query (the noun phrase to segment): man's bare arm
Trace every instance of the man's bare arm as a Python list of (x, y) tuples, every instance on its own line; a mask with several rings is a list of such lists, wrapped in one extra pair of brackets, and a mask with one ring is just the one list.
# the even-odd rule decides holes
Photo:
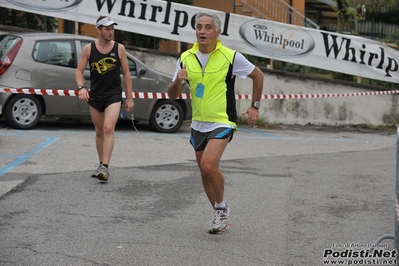
[(173, 100), (174, 99), (176, 99), (181, 93), (184, 83), (184, 82), (187, 78), (186, 64), (185, 66), (184, 64), (183, 69), (179, 70), (175, 80), (168, 85), (167, 89), (168, 97)]

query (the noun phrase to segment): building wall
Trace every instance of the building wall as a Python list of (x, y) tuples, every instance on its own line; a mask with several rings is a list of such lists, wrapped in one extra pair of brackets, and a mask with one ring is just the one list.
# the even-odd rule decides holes
[(216, 0), (218, 1), (212, 0), (194, 0), (193, 2), (193, 6), (205, 8), (215, 10), (222, 11), (230, 13), (234, 13), (234, 4), (233, 6), (234, 0)]
[[(74, 27), (73, 32), (76, 32), (81, 35), (94, 37), (97, 38), (98, 36), (98, 34), (95, 28), (95, 25), (93, 24), (87, 24), (85, 23), (80, 26), (80, 32), (75, 29), (76, 24), (74, 24)], [(64, 33), (65, 20), (63, 19), (58, 19), (58, 32), (63, 33)]]
[[(256, 11), (254, 12), (250, 11), (250, 8), (245, 6), (241, 0), (217, 0), (219, 1), (211, 0), (194, 0), (193, 5), (198, 7), (202, 7), (210, 9), (243, 15), (250, 16), (257, 16)], [(261, 9), (261, 12), (269, 16), (269, 18), (276, 17), (269, 13), (272, 8), (270, 8), (272, 5), (277, 3), (278, 4), (273, 6), (278, 6), (279, 0), (273, 1), (275, 0), (247, 0), (247, 2), (252, 4), (257, 9)], [(281, 0), (284, 1), (289, 5), (290, 5), (299, 12), (304, 15), (305, 13), (305, 0)], [(280, 5), (283, 6), (283, 4)]]
[(94, 24), (83, 24), (80, 28), (80, 34), (82, 35), (89, 36), (93, 37), (98, 38), (98, 34)]
[[(305, 0), (292, 0), (292, 7), (302, 14), (304, 15), (305, 13)], [(290, 4), (290, 0), (286, 0), (286, 3), (289, 4)]]

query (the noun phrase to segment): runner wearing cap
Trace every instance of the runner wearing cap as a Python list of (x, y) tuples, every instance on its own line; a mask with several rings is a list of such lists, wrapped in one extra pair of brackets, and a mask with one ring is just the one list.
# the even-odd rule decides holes
[[(115, 126), (118, 119), (122, 103), (122, 91), (120, 73), (121, 68), (123, 73), (126, 97), (126, 102), (125, 107), (126, 111), (132, 111), (134, 104), (132, 94), (132, 84), (125, 47), (113, 40), (114, 34), (114, 26), (118, 24), (113, 21), (111, 17), (105, 16), (100, 16), (96, 22), (96, 27), (99, 37), (95, 42), (88, 44), (83, 48), (76, 72), (76, 81), (79, 91), (79, 99), (87, 102), (90, 106), (90, 110), (91, 118), (95, 127), (96, 136), (95, 141), (99, 162), (99, 166), (91, 176), (107, 182), (110, 174), (108, 168), (114, 145), (114, 136)], [(90, 69), (90, 90), (84, 86), (84, 72), (88, 62)]]

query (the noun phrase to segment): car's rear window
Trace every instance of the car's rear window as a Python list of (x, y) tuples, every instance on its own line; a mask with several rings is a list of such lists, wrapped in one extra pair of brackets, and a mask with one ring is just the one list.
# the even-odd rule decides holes
[(4, 57), (5, 56), (6, 56), (8, 52), (15, 43), (17, 43), (17, 41), (21, 39), (20, 37), (11, 35), (0, 35), (0, 61), (2, 61)]
[(63, 66), (68, 67), (75, 67), (76, 56), (74, 42), (67, 40), (53, 40), (49, 41), (48, 40), (44, 41), (36, 41), (32, 55), (35, 61), (47, 64)]

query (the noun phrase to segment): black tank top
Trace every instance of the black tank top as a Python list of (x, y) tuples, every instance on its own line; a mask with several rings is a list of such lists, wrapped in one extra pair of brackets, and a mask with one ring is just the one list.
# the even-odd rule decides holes
[(122, 94), (121, 81), (120, 73), (121, 65), (119, 56), (118, 51), (118, 44), (116, 41), (111, 51), (107, 54), (103, 54), (98, 51), (94, 41), (91, 45), (91, 50), (89, 59), (90, 69), (90, 98), (94, 100), (101, 101), (106, 101), (114, 96)]

